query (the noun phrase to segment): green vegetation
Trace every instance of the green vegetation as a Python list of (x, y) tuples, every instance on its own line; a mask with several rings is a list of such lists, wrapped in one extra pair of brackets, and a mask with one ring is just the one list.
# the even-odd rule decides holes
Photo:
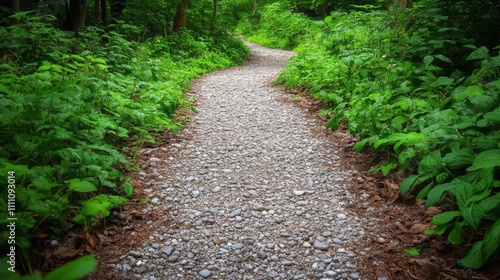
[[(466, 1), (440, 2), (423, 0), (413, 2), (413, 7), (409, 8), (411, 1), (397, 1), (401, 6), (380, 7), (384, 1), (336, 1), (344, 10), (324, 5), (322, 10), (315, 9), (312, 4), (327, 3), (323, 1), (278, 1), (263, 8), (257, 18), (241, 22), (239, 29), (247, 38), (270, 46), (297, 50), (300, 54), (291, 60), (277, 81), (286, 87), (303, 89), (324, 103), (324, 114), (330, 116), (327, 126), (335, 131), (341, 123), (360, 140), (355, 146), (356, 151), (375, 150), (387, 159), (372, 170), (387, 175), (392, 171), (408, 175), (400, 187), (402, 194), (424, 199), (426, 207), (438, 204), (445, 212), (434, 216), (428, 234), (447, 234), (449, 242), (455, 245), (475, 243), (458, 263), (464, 267), (481, 268), (500, 245), (500, 74), (499, 40), (487, 35), (498, 33), (500, 15), (490, 1), (474, 1), (473, 5)], [(328, 15), (321, 21), (310, 19), (296, 11), (302, 11), (313, 17)], [(291, 4), (309, 2), (313, 6)]]
[[(87, 228), (102, 225), (113, 209), (133, 196), (133, 185), (123, 174), (133, 168), (133, 158), (127, 157), (129, 146), (136, 150), (145, 142), (154, 142), (157, 136), (169, 131), (175, 134), (183, 124), (175, 118), (177, 109), (194, 110), (186, 93), (192, 79), (203, 73), (243, 63), (249, 52), (245, 45), (219, 24), (199, 25), (195, 17), (205, 17), (207, 8), (199, 3), (191, 8), (193, 20), (165, 20), (181, 12), (177, 4), (161, 1), (142, 6), (142, 1), (129, 1), (120, 12), (113, 6), (89, 19), (62, 22), (65, 17), (59, 13), (54, 16), (28, 1), (25, 8), (30, 10), (12, 8), (1, 10), (8, 15), (0, 24), (0, 185), (2, 190), (0, 197), (0, 226), (6, 229), (10, 209), (17, 219), (15, 243), (19, 262), (29, 263), (32, 250), (36, 251), (39, 243), (33, 236), (38, 232), (53, 238), (60, 238), (75, 223)], [(9, 231), (2, 230), (0, 241), (2, 252), (9, 249)], [(200, 1), (207, 5), (212, 1)], [(67, 15), (76, 18), (83, 15)]]
[(0, 258), (0, 275), (2, 279), (17, 280), (58, 280), (62, 279), (69, 280), (77, 280), (83, 277), (88, 275), (96, 269), (97, 263), (96, 259), (90, 255), (86, 255), (70, 262), (60, 267), (49, 273), (44, 277), (42, 275), (40, 271), (35, 271), (32, 275), (28, 275), (22, 276), (17, 273), (15, 274), (8, 270), (9, 268), (8, 262), (7, 258)]

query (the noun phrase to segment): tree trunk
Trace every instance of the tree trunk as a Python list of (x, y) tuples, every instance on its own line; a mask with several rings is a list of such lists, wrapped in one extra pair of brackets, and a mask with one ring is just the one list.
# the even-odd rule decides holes
[(104, 26), (106, 23), (107, 7), (107, 0), (101, 0), (101, 6), (100, 10), (101, 14), (101, 20)]
[[(12, 14), (19, 12), (20, 12), (20, 0), (11, 0), (11, 4)], [(10, 21), (14, 24), (20, 23), (19, 22), (19, 20), (17, 19), (13, 19)]]
[(412, 8), (412, 0), (394, 0), (395, 4), (397, 4), (400, 8), (404, 9), (408, 8)]
[(178, 32), (185, 28), (185, 27), (187, 23), (187, 11), (189, 8), (190, 4), (190, 0), (181, 0), (181, 1), (177, 6), (176, 14), (174, 19), (173, 30), (174, 32)]
[(93, 18), (96, 25), (100, 25), (102, 23), (101, 14), (101, 0), (94, 0)]
[(110, 9), (113, 19), (117, 19), (120, 18), (125, 7), (125, 4), (126, 0), (110, 0)]
[(76, 32), (82, 31), (85, 26), (86, 14), (86, 0), (70, 0), (69, 7), (66, 12), (66, 25), (67, 29)]

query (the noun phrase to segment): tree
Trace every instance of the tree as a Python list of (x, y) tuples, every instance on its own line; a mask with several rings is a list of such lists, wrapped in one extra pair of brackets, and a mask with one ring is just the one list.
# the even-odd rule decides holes
[(174, 20), (173, 29), (174, 32), (178, 32), (185, 28), (185, 27), (187, 23), (187, 12), (189, 8), (190, 4), (190, 0), (181, 0), (177, 6), (176, 12)]
[[(12, 13), (15, 13), (20, 12), (20, 0), (11, 0), (11, 7)], [(17, 19), (12, 19), (12, 23), (19, 23), (19, 20)]]
[(86, 13), (86, 0), (70, 0), (69, 7), (66, 8), (66, 29), (71, 30), (77, 32), (81, 31), (85, 27)]

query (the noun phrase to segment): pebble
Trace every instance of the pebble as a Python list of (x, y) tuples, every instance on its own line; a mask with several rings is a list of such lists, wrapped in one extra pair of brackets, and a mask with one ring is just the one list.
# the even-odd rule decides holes
[(142, 258), (143, 254), (141, 252), (135, 251), (129, 251), (129, 255), (135, 258)]
[(168, 256), (170, 256), (174, 250), (174, 247), (172, 246), (166, 246), (162, 251), (162, 253)]
[(319, 241), (315, 241), (313, 245), (313, 246), (315, 249), (324, 251), (328, 250), (329, 246), (327, 243)]
[(212, 272), (210, 270), (204, 269), (200, 271), (199, 270), (199, 275), (204, 278), (209, 278), (212, 274)]
[[(131, 248), (127, 255), (110, 263), (117, 278), (124, 279), (256, 279), (347, 279), (359, 274), (356, 255), (361, 255), (352, 244), (363, 244), (361, 249), (371, 245), (364, 241), (385, 238), (377, 232), (375, 226), (379, 221), (371, 215), (359, 218), (347, 211), (359, 199), (368, 197), (361, 193), (351, 193), (348, 183), (357, 182), (361, 174), (346, 167), (338, 168), (341, 151), (322, 133), (315, 133), (325, 129), (321, 122), (309, 116), (293, 104), (281, 101), (283, 96), (269, 84), (293, 53), (253, 46), (254, 58), (246, 65), (203, 75), (191, 89), (196, 101), (198, 112), (172, 142), (156, 148), (147, 148), (152, 154), (137, 178), (144, 186), (144, 195), (153, 203), (145, 203), (140, 210), (145, 218), (152, 213), (156, 219), (146, 218), (146, 229), (123, 226), (134, 239), (134, 244), (126, 244)], [(364, 208), (370, 208), (369, 200), (361, 200)]]
[(271, 278), (275, 278), (279, 276), (279, 273), (273, 270), (271, 272), (270, 270), (267, 274), (267, 276)]

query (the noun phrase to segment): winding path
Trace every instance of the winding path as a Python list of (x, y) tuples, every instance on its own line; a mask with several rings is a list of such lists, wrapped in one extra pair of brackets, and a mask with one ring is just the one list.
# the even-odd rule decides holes
[(357, 279), (362, 277), (357, 262), (365, 253), (354, 245), (366, 236), (363, 228), (369, 221), (360, 219), (344, 208), (354, 197), (346, 186), (357, 177), (357, 172), (339, 167), (339, 153), (325, 136), (313, 132), (323, 128), (320, 122), (311, 118), (291, 103), (280, 101), (281, 92), (269, 85), (294, 53), (270, 49), (249, 43), (252, 51), (252, 60), (244, 66), (223, 70), (204, 76), (196, 82), (192, 92), (197, 101), (198, 114), (191, 119), (191, 127), (182, 132), (184, 141), (163, 148), (179, 150), (175, 157), (165, 160), (152, 157), (151, 162), (162, 162), (155, 171), (156, 177), (142, 173), (143, 179), (151, 188), (151, 201), (149, 210), (170, 215), (176, 222), (176, 226), (154, 228), (151, 235), (109, 266), (120, 279), (340, 279)]

